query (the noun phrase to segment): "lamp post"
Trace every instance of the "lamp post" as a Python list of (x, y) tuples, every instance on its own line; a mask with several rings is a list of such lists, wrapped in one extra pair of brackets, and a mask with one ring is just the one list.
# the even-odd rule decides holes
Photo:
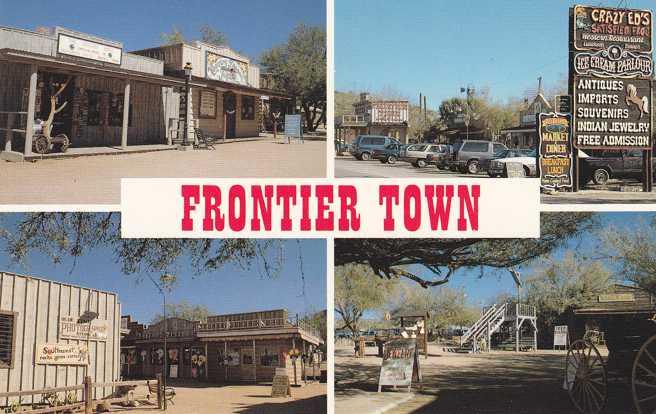
[[(174, 283), (176, 279), (174, 275), (165, 273), (160, 276), (159, 283), (148, 274), (149, 278), (159, 291), (163, 298), (163, 336), (164, 358), (162, 381), (163, 381), (163, 391), (165, 396), (166, 382), (168, 374), (168, 360), (167, 339), (168, 333), (167, 322), (166, 299), (166, 289), (171, 287), (169, 286)], [(164, 399), (163, 404), (165, 412), (167, 408), (167, 401), (165, 397)]]
[(189, 119), (188, 115), (189, 101), (189, 84), (191, 77), (192, 73), (192, 69), (191, 62), (187, 62), (184, 67), (185, 79), (185, 100), (184, 109), (185, 113), (184, 122), (184, 126), (183, 147), (187, 148), (188, 144), (188, 129)]

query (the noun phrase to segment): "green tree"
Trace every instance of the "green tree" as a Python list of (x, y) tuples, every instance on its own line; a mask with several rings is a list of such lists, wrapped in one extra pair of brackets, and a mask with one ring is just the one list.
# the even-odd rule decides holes
[(553, 326), (564, 322), (563, 315), (574, 308), (594, 299), (609, 288), (613, 282), (613, 274), (603, 261), (586, 259), (571, 252), (567, 252), (562, 258), (552, 259), (547, 261), (527, 275), (526, 290), (525, 294), (527, 303), (536, 306), (538, 329), (541, 345), (546, 347), (550, 344), (553, 334)]
[(174, 25), (170, 33), (161, 33), (160, 38), (163, 45), (170, 45), (182, 43), (186, 42), (185, 38), (182, 32)]
[[(592, 213), (581, 213), (564, 212), (560, 213), (542, 213), (541, 218), (541, 237), (536, 239), (335, 239), (335, 265), (339, 266), (352, 263), (368, 265), (376, 276), (386, 279), (393, 278), (405, 278), (413, 281), (424, 287), (437, 286), (448, 282), (453, 273), (460, 268), (484, 267), (503, 269), (527, 263), (546, 255), (573, 238), (594, 228), (598, 224)], [(412, 270), (411, 265), (417, 265), (430, 272), (434, 277), (428, 278)]]
[(357, 265), (343, 265), (335, 268), (335, 310), (341, 318), (341, 326), (336, 324), (337, 329), (348, 329), (357, 337), (360, 328), (359, 324), (365, 312), (382, 309), (394, 293), (398, 282), (394, 279), (386, 280), (374, 278), (369, 267)]
[(228, 46), (228, 40), (227, 36), (223, 33), (214, 29), (210, 25), (204, 24), (200, 29), (201, 37), (201, 41), (215, 46)]
[(320, 124), (325, 122), (326, 112), (326, 34), (324, 30), (318, 27), (312, 27), (300, 24), (290, 36), (287, 43), (273, 48), (262, 55), (260, 61), (264, 71), (272, 75), (276, 87), (295, 97), (299, 100), (304, 114), (305, 126), (308, 131), (315, 131)]
[[(179, 318), (194, 321), (206, 322), (207, 317), (211, 315), (209, 308), (204, 305), (193, 305), (184, 300), (178, 303), (167, 303), (166, 308), (167, 318)], [(164, 319), (163, 315), (158, 313), (154, 315), (151, 321), (151, 325), (157, 323)]]

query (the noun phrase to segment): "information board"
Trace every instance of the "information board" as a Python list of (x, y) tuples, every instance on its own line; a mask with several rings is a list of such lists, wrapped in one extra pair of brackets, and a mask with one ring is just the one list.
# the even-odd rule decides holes
[(380, 371), (378, 391), (380, 392), (382, 386), (401, 386), (410, 387), (415, 373), (417, 378), (422, 379), (419, 370), (415, 338), (397, 339), (384, 343), (383, 359)]
[(78, 322), (78, 317), (62, 316), (59, 320), (59, 339), (85, 340), (102, 341), (106, 341), (107, 340), (110, 327), (109, 322), (106, 320), (95, 319), (90, 322)]
[(506, 162), (504, 166), (505, 170), (505, 174), (506, 178), (522, 178), (526, 177), (526, 172), (522, 163), (520, 162)]
[(540, 113), (537, 118), (539, 146), (538, 147), (538, 156), (540, 172), (541, 185), (546, 188), (554, 189), (571, 188), (573, 184), (572, 177), (572, 138), (571, 134), (572, 114), (556, 113)]
[(89, 361), (89, 355), (86, 345), (76, 344), (50, 343), (45, 343), (36, 346), (35, 364), (58, 365), (88, 365)]
[(83, 39), (60, 33), (58, 39), (57, 52), (61, 54), (117, 65), (121, 65), (122, 61), (122, 49), (118, 47), (102, 44), (89, 40)]
[(273, 379), (271, 397), (284, 397), (291, 396), (291, 387), (288, 375), (283, 375), (277, 372), (276, 373)]
[(554, 348), (558, 346), (569, 347), (568, 334), (568, 326), (566, 325), (554, 326)]
[(296, 115), (286, 114), (285, 117), (284, 131), (284, 135), (290, 138), (298, 138), (302, 140), (303, 138), (302, 120), (301, 115)]

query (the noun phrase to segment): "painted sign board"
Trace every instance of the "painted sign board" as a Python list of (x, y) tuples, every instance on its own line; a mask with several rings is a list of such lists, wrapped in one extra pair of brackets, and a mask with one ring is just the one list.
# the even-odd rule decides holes
[(572, 112), (572, 96), (570, 95), (556, 95), (556, 109), (555, 107), (556, 112), (563, 113), (567, 114)]
[(613, 294), (602, 294), (598, 296), (598, 302), (602, 303), (617, 302), (635, 302), (635, 297), (633, 293), (615, 293)]
[(521, 162), (508, 162), (504, 163), (505, 173), (506, 178), (523, 178), (527, 175), (523, 165)]
[(247, 63), (226, 57), (207, 51), (206, 54), (206, 77), (210, 79), (244, 85), (248, 85), (248, 67)]
[(84, 39), (77, 38), (66, 34), (60, 33), (58, 37), (58, 53), (60, 54), (78, 57), (91, 60), (117, 65), (121, 65), (122, 59), (122, 49), (118, 47), (103, 44)]
[(571, 188), (573, 184), (572, 163), (572, 115), (563, 113), (542, 113), (537, 115), (538, 141), (538, 157), (540, 172), (541, 185), (546, 188), (554, 189)]
[(285, 114), (284, 134), (285, 136), (294, 138), (298, 138), (302, 139), (303, 137), (302, 122), (301, 115), (295, 115)]
[(560, 325), (554, 327), (554, 348), (558, 346), (569, 347), (568, 338), (568, 325)]
[(63, 316), (59, 318), (59, 339), (83, 340), (106, 341), (110, 330), (109, 322), (106, 320), (95, 319), (90, 322), (79, 322), (77, 317), (67, 316)]
[(650, 78), (653, 73), (653, 64), (652, 57), (647, 54), (640, 54), (624, 50), (620, 47), (616, 45), (612, 45), (608, 49), (591, 52), (581, 52), (575, 54), (573, 63), (576, 74), (581, 75), (594, 75), (600, 77), (615, 77), (630, 78), (637, 77)]
[(89, 355), (86, 345), (79, 344), (45, 343), (37, 346), (35, 360), (35, 364), (58, 365), (88, 365), (89, 361)]
[(419, 370), (416, 342), (416, 338), (390, 340), (384, 344), (383, 358), (380, 371), (378, 387), (379, 393), (382, 386), (405, 386), (409, 388), (411, 386), (415, 372), (417, 377), (421, 382), (421, 377)]
[(652, 82), (648, 79), (605, 78), (582, 76), (574, 76), (574, 103), (575, 123), (573, 143), (575, 148), (586, 149), (651, 149), (652, 123)]
[(201, 90), (200, 94), (199, 117), (204, 118), (216, 118), (217, 114), (217, 92), (214, 90)]
[(643, 53), (652, 53), (652, 45), (653, 16), (651, 10), (622, 9), (576, 5), (574, 9), (573, 45), (576, 50), (605, 50), (612, 45), (616, 45), (627, 51)]
[(290, 382), (289, 377), (286, 373), (282, 376), (277, 370), (273, 379), (272, 386), (271, 397), (284, 397), (291, 396), (291, 386)]

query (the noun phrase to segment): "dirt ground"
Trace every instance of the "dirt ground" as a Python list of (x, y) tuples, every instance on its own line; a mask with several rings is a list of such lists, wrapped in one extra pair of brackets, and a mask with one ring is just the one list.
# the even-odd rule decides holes
[(15, 163), (0, 161), (0, 180), (3, 184), (0, 194), (0, 204), (118, 204), (120, 200), (120, 178), (173, 178), (196, 177), (210, 178), (305, 177), (326, 177), (326, 141), (306, 141), (302, 143), (295, 141), (291, 144), (283, 144), (270, 138), (253, 141), (234, 142), (216, 145), (214, 150), (178, 151), (174, 150), (132, 154), (88, 156), (63, 159), (46, 159), (33, 162)]
[[(169, 403), (166, 412), (170, 414), (269, 414), (311, 414), (318, 413), (323, 414), (327, 412), (326, 384), (311, 383), (302, 387), (292, 387), (292, 398), (270, 398), (271, 385), (229, 385), (181, 384), (169, 384), (176, 389), (176, 396), (173, 404)], [(159, 411), (155, 405), (128, 409), (115, 408), (111, 412), (119, 412), (127, 414), (153, 414)]]
[[(498, 351), (480, 354), (463, 354), (444, 352), (441, 347), (431, 345), (429, 349), (429, 359), (420, 358), (424, 386), (422, 390), (414, 389), (415, 397), (410, 401), (386, 412), (397, 414), (460, 413), (503, 414), (572, 414), (577, 413), (570, 401), (568, 395), (562, 388), (566, 351), (512, 352)], [(354, 351), (350, 348), (336, 349), (335, 368), (335, 400), (355, 395), (354, 390), (363, 390), (373, 393), (377, 392), (377, 383), (381, 359), (376, 356), (376, 348), (367, 348), (367, 357), (360, 359), (352, 357)], [(604, 413), (622, 414), (635, 413), (627, 380), (609, 377), (609, 397)]]

